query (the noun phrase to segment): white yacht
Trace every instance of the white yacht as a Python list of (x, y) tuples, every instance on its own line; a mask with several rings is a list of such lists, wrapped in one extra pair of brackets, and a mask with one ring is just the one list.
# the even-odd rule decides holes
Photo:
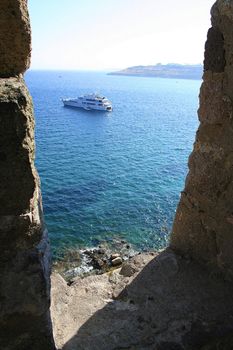
[(64, 106), (68, 106), (82, 108), (86, 110), (93, 110), (108, 111), (112, 111), (112, 105), (110, 101), (107, 98), (96, 93), (92, 93), (94, 94), (88, 94), (81, 96), (77, 98), (70, 98), (62, 99)]

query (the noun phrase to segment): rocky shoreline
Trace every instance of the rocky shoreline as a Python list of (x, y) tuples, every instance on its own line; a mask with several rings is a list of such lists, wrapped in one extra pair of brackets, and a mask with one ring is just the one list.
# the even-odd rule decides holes
[(113, 270), (122, 266), (123, 263), (136, 255), (138, 255), (142, 253), (136, 250), (135, 250), (133, 246), (124, 240), (116, 240), (110, 244), (107, 242), (103, 242), (97, 247), (78, 249), (67, 249), (64, 253), (62, 257), (53, 262), (53, 272), (58, 273), (66, 280), (68, 284), (72, 284), (75, 277), (85, 277), (91, 275), (96, 275), (105, 273)]

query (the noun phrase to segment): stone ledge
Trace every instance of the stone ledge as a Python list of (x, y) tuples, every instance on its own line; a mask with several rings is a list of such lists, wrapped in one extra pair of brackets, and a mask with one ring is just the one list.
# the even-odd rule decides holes
[[(225, 282), (216, 276), (212, 275), (200, 265), (180, 257), (169, 249), (160, 253), (156, 256), (144, 253), (136, 256), (126, 263), (131, 273), (124, 274), (125, 268), (116, 270), (112, 273), (82, 278), (78, 277), (70, 287), (58, 274), (52, 276), (52, 315), (55, 339), (58, 349), (69, 350), (77, 349), (94, 350), (114, 350), (118, 349), (151, 350), (197, 350), (208, 344), (213, 337), (224, 336), (230, 333), (233, 329), (233, 302), (232, 297), (233, 285)], [(231, 338), (231, 347), (233, 343)]]

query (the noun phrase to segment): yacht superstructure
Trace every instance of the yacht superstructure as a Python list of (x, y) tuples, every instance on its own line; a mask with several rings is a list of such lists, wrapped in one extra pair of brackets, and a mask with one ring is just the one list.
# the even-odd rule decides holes
[(62, 99), (64, 106), (68, 106), (82, 108), (86, 110), (93, 110), (108, 111), (112, 111), (112, 105), (110, 101), (107, 98), (96, 93), (92, 93), (94, 94), (88, 94), (75, 98), (70, 98)]

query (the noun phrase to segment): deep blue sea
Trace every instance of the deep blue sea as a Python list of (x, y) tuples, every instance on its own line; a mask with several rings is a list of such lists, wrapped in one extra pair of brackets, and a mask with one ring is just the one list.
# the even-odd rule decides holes
[[(34, 101), (36, 124), (36, 164), (41, 178), (44, 212), (54, 255), (59, 255), (64, 248), (75, 247), (93, 247), (104, 241), (110, 241), (115, 238), (125, 239), (138, 249), (162, 248), (167, 243), (180, 192), (183, 188), (187, 169), (188, 156), (191, 151), (198, 122), (197, 113), (200, 81), (136, 77), (111, 76), (105, 73), (86, 72), (29, 71), (26, 75), (26, 80)], [(64, 97), (72, 97), (91, 92), (99, 92), (109, 98), (113, 105), (113, 113), (89, 111), (64, 107), (60, 99)]]

